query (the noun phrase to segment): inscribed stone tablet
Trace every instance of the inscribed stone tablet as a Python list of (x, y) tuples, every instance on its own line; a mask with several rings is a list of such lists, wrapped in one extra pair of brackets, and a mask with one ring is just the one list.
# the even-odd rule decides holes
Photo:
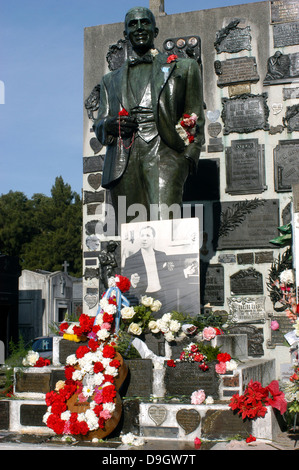
[(125, 396), (130, 397), (138, 396), (145, 397), (149, 397), (152, 393), (153, 374), (153, 370), (152, 361), (149, 359), (131, 359), (125, 361), (129, 369), (129, 372), (126, 380), (124, 386), (126, 389)]
[(232, 98), (222, 98), (223, 109), (221, 114), (224, 124), (223, 134), (226, 135), (233, 132), (240, 133), (249, 133), (259, 129), (269, 130), (268, 118), (269, 114), (269, 109), (266, 102), (268, 94), (264, 93), (260, 95), (256, 95), (248, 94)]
[(298, 161), (299, 145), (299, 139), (293, 140), (285, 140), (279, 141), (279, 143), (274, 150), (274, 167), (275, 189), (277, 192), (292, 191), (292, 184), (296, 183), (299, 179), (299, 165)]
[(178, 423), (184, 430), (186, 435), (196, 430), (199, 425), (201, 417), (197, 410), (193, 409), (182, 409), (177, 412), (176, 417)]
[(258, 144), (258, 139), (243, 139), (245, 140), (231, 141), (231, 147), (226, 148), (226, 179), (227, 183), (226, 192), (230, 194), (249, 194), (260, 193), (267, 189), (265, 182), (265, 166), (264, 145)]
[[(238, 201), (234, 203), (226, 202), (221, 202), (220, 228), (214, 227), (215, 231), (214, 237), (218, 240), (218, 250), (229, 249), (264, 248), (274, 248), (268, 241), (278, 236), (279, 216), (279, 200), (274, 199), (264, 200), (256, 200), (247, 201)], [(219, 203), (214, 203), (214, 220), (218, 220), (217, 213), (219, 209)]]
[(294, 325), (286, 315), (279, 315), (275, 316), (271, 316), (271, 321), (277, 321), (279, 325), (279, 329), (275, 330), (270, 329), (271, 334), (271, 338), (268, 342), (267, 346), (270, 348), (274, 347), (277, 345), (281, 345), (285, 344), (285, 339), (284, 335), (288, 333), (289, 331), (293, 331)]
[(50, 391), (50, 373), (45, 373), (43, 374), (39, 373), (35, 373), (17, 372), (16, 377), (16, 392), (21, 392), (42, 393), (46, 393)]

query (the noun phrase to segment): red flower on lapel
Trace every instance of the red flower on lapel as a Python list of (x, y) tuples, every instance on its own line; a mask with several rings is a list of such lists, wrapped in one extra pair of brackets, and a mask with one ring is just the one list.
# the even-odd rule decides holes
[(178, 59), (178, 56), (174, 54), (170, 55), (169, 55), (167, 59), (167, 62), (168, 64), (177, 60), (175, 59)]

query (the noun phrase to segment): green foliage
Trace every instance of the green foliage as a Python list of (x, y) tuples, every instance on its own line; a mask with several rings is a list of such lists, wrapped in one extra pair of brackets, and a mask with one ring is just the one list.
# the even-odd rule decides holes
[(69, 262), (69, 273), (78, 277), (82, 276), (81, 243), (82, 219), (82, 203), (79, 195), (71, 190), (70, 185), (66, 184), (61, 177), (57, 177), (51, 191), (51, 197), (36, 193), (29, 199), (21, 192), (11, 192), (0, 196), (0, 253), (19, 257), (22, 268), (32, 270), (60, 271), (65, 260)]
[(22, 335), (17, 343), (10, 341), (9, 346), (9, 353), (8, 357), (5, 361), (5, 371), (6, 379), (5, 388), (9, 387), (13, 383), (14, 367), (22, 367), (22, 362), (23, 358), (27, 355), (27, 353), (30, 348), (26, 346), (22, 337)]
[(209, 344), (201, 343), (196, 343), (201, 354), (205, 355), (207, 358), (207, 362), (209, 362), (217, 360), (217, 355), (220, 354), (221, 351), (220, 351), (219, 347), (214, 347)]
[(124, 359), (140, 359), (140, 355), (133, 345), (132, 344), (133, 339), (134, 341), (134, 336), (124, 331), (120, 331), (119, 334), (117, 343), (116, 348), (117, 350), (121, 355)]

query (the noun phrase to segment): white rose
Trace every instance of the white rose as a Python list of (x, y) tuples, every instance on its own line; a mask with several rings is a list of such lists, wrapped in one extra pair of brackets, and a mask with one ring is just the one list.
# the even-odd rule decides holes
[(174, 332), (178, 332), (180, 330), (181, 326), (181, 324), (176, 320), (171, 320), (169, 325), (170, 331)]
[(142, 330), (140, 326), (139, 325), (135, 323), (131, 323), (128, 328), (128, 333), (130, 333), (136, 335), (140, 335), (142, 332)]
[(165, 333), (169, 331), (169, 327), (167, 322), (163, 321), (163, 319), (158, 319), (157, 321), (157, 325), (160, 331), (163, 331), (161, 332)]
[(156, 312), (157, 312), (161, 309), (162, 305), (162, 304), (159, 300), (155, 300), (151, 306), (151, 311)]
[(152, 333), (159, 333), (160, 330), (159, 329), (156, 321), (150, 321), (148, 325), (148, 326)]
[(110, 277), (108, 280), (108, 287), (116, 287), (116, 279), (114, 277)]
[(175, 339), (173, 334), (170, 332), (166, 332), (168, 333), (165, 333), (164, 337), (167, 342), (175, 341), (173, 340)]
[(171, 318), (171, 313), (167, 313), (162, 316), (162, 321), (165, 322), (170, 322), (172, 317)]
[(126, 319), (130, 319), (134, 317), (135, 313), (135, 311), (133, 307), (125, 307), (121, 309), (121, 314), (122, 318)]
[(154, 301), (155, 300), (151, 297), (146, 296), (142, 296), (141, 299), (142, 306), (143, 305), (147, 307), (151, 307), (153, 305)]

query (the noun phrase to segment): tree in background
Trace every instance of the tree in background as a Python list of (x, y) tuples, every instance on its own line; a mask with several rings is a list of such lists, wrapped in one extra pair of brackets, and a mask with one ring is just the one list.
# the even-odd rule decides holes
[(81, 244), (82, 222), (82, 204), (80, 196), (72, 190), (69, 184), (64, 183), (62, 176), (55, 178), (55, 183), (51, 190), (51, 197), (36, 193), (29, 199), (21, 192), (11, 192), (0, 196), (0, 253), (19, 257), (22, 268), (32, 270), (40, 269), (53, 272), (62, 270), (62, 264), (66, 259), (69, 264), (68, 272), (72, 275), (78, 277), (82, 276), (82, 259)]

